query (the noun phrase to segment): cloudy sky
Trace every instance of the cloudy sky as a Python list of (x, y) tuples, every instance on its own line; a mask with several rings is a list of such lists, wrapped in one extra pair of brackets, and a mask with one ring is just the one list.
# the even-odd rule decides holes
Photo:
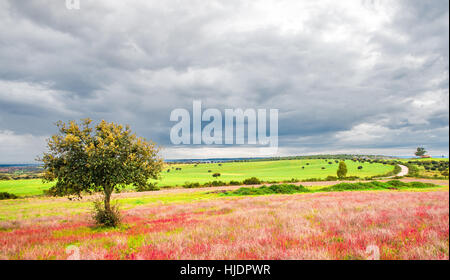
[(432, 155), (449, 155), (449, 0), (367, 1), (314, 1), (170, 0), (160, 1), (80, 0), (80, 9), (67, 10), (65, 0), (0, 0), (0, 163), (32, 162), (45, 148), (45, 139), (56, 131), (54, 124), (57, 120), (77, 120), (87, 117), (130, 124), (137, 134), (153, 140), (164, 147), (163, 154), (166, 158), (230, 157), (255, 155), (249, 146), (212, 147), (208, 146), (175, 146), (170, 143), (170, 112), (176, 108), (191, 108), (193, 100), (201, 100), (205, 108), (279, 108), (279, 155), (345, 152), (396, 155), (410, 155), (418, 145), (425, 146)]

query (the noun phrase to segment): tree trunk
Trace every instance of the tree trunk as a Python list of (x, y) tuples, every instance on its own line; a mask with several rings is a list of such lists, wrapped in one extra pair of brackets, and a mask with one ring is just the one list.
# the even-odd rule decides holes
[(104, 200), (105, 210), (109, 212), (111, 211), (110, 200), (112, 192), (112, 187), (108, 186), (105, 186), (104, 193)]

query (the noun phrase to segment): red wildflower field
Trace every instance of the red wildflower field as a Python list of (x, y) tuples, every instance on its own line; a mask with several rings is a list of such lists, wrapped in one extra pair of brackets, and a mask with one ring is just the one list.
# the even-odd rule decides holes
[(377, 258), (378, 252), (381, 259), (449, 259), (449, 191), (413, 192), (366, 192), (345, 192), (222, 198), (197, 202), (145, 205), (124, 211), (124, 224), (116, 229), (95, 228), (86, 214), (78, 215), (75, 219), (64, 217), (46, 217), (26, 222), (3, 223), (0, 232), (0, 259), (184, 259), (360, 259)]

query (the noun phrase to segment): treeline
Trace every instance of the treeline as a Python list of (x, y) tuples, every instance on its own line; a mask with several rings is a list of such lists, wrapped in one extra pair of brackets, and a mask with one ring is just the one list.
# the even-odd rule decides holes
[(42, 166), (38, 165), (0, 165), (0, 180), (9, 180), (32, 179), (37, 179), (42, 177), (42, 173), (43, 171)]
[(0, 173), (0, 180), (13, 180), (32, 179), (37, 179), (42, 178), (42, 174), (41, 173), (27, 174), (10, 174)]
[(186, 160), (174, 161), (166, 162), (166, 164), (203, 164), (220, 163), (245, 162), (266, 161), (289, 160), (319, 159), (351, 160), (364, 161), (371, 160), (384, 161), (388, 162), (388, 161), (396, 158), (387, 156), (379, 155), (369, 155), (347, 154), (323, 154), (321, 155), (295, 156), (274, 157), (264, 158), (251, 158), (245, 159), (241, 158), (237, 159), (217, 159), (197, 161), (198, 160)]

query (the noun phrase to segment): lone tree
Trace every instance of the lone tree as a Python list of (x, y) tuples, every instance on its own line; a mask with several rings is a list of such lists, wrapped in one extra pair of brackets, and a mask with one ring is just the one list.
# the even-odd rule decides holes
[(40, 159), (44, 164), (44, 182), (50, 182), (56, 180), (56, 184), (50, 189), (50, 193), (56, 196), (82, 197), (83, 193), (103, 192), (104, 209), (99, 209), (102, 203), (96, 204), (96, 212), (102, 211), (104, 219), (96, 217), (98, 223), (110, 226), (117, 226), (119, 219), (114, 219), (118, 214), (118, 209), (112, 209), (110, 201), (113, 191), (130, 184), (139, 187), (146, 186), (149, 178), (157, 179), (163, 165), (162, 159), (158, 157), (159, 150), (153, 142), (150, 143), (132, 133), (128, 125), (124, 127), (114, 123), (109, 123), (103, 120), (92, 128), (90, 119), (83, 119), (81, 125), (72, 120), (67, 124), (60, 121), (56, 124), (60, 132), (47, 140), (48, 151)]
[(428, 152), (424, 149), (426, 148), (421, 147), (417, 147), (417, 149), (415, 153), (416, 156), (423, 156)]
[(338, 166), (337, 175), (339, 179), (345, 178), (347, 173), (347, 167), (344, 161), (341, 161)]

